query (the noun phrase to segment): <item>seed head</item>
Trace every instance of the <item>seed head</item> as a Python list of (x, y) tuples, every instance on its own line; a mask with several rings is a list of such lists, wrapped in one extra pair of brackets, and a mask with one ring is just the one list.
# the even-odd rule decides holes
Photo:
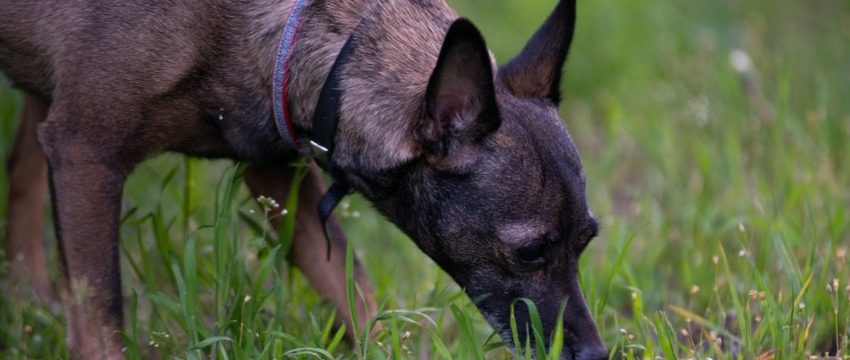
[(256, 199), (265, 212), (271, 209), (275, 209), (279, 207), (279, 204), (272, 198), (261, 195)]
[(691, 294), (694, 295), (698, 293), (700, 289), (701, 288), (697, 285), (693, 285), (691, 289)]
[(715, 267), (718, 266), (719, 262), (719, 260), (718, 256), (713, 256), (712, 258), (712, 262)]
[(758, 292), (755, 290), (750, 290), (749, 293), (750, 298), (754, 301), (758, 299)]

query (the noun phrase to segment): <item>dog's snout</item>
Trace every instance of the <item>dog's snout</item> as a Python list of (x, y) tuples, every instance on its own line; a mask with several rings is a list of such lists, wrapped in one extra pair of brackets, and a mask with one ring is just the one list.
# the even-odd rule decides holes
[(581, 347), (576, 351), (574, 359), (577, 360), (608, 360), (608, 354), (607, 349), (603, 346), (585, 346)]

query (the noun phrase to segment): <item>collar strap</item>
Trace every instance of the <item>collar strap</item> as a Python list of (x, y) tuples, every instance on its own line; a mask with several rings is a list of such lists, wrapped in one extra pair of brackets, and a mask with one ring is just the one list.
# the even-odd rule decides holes
[(339, 118), (340, 104), (342, 92), (340, 88), (340, 70), (348, 61), (353, 49), (353, 33), (346, 41), (334, 62), (325, 81), (316, 106), (312, 120), (311, 141), (312, 153), (317, 162), (336, 180), (338, 177), (333, 166), (332, 157), (334, 146), (334, 137)]
[[(335, 182), (321, 199), (317, 209), (327, 243), (327, 257), (329, 262), (331, 253), (331, 240), (327, 225), (327, 221), (334, 209), (344, 197), (352, 191), (334, 165), (332, 157), (334, 137), (339, 117), (341, 94), (339, 76), (339, 70), (347, 62), (352, 50), (352, 34), (347, 40), (334, 62), (322, 88), (312, 121), (312, 128), (310, 136), (310, 147), (309, 151), (317, 162)], [(294, 44), (303, 21), (303, 11), (308, 0), (297, 0), (292, 9), (283, 32), (276, 61), (273, 92), (275, 122), (281, 137), (288, 146), (304, 152), (303, 147), (296, 137), (291, 121), (287, 96), (288, 92), (289, 62)]]
[(333, 64), (322, 88), (312, 120), (311, 140), (312, 154), (316, 161), (335, 182), (328, 191), (321, 199), (317, 210), (321, 221), (327, 243), (327, 257), (330, 261), (331, 240), (327, 225), (327, 221), (334, 209), (343, 198), (352, 191), (342, 175), (335, 166), (332, 155), (334, 150), (334, 137), (339, 118), (340, 104), (342, 92), (340, 88), (340, 70), (348, 61), (353, 49), (352, 40), (354, 36), (353, 33), (346, 41)]
[(288, 146), (294, 148), (301, 150), (301, 145), (297, 140), (290, 119), (289, 108), (287, 100), (287, 86), (289, 71), (289, 62), (292, 51), (292, 49), (303, 21), (303, 11), (308, 0), (298, 0), (294, 4), (287, 21), (284, 30), (280, 43), (275, 67), (273, 93), (274, 101), (274, 114), (276, 125), (281, 137)]

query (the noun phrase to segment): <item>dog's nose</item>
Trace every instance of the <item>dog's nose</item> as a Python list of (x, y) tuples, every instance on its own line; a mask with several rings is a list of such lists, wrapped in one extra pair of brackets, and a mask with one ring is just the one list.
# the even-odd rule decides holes
[(577, 349), (575, 356), (575, 360), (605, 360), (609, 359), (607, 349), (603, 346), (587, 346)]

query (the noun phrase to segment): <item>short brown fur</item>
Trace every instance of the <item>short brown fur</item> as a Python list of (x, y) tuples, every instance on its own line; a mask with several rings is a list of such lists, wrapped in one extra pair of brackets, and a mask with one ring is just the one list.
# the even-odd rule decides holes
[[(474, 297), (486, 319), (506, 337), (511, 337), (506, 325), (510, 304), (518, 297), (532, 298), (541, 310), (547, 344), (563, 301), (569, 300), (565, 316), (565, 358), (602, 359), (606, 353), (583, 299), (576, 278), (578, 256), (596, 232), (596, 225), (584, 198), (585, 182), (578, 154), (557, 112), (560, 76), (572, 36), (576, 2), (563, 0), (521, 54), (504, 67), (497, 68), (476, 28), (439, 0), (309, 0), (291, 61), (289, 99), (296, 136), (307, 137), (320, 90), (343, 43), (351, 36), (354, 51), (339, 72), (341, 99), (333, 160), (342, 180), (364, 195)], [(255, 0), (236, 2), (215, 0), (167, 1), (0, 0), (0, 69), (27, 95), (23, 119), (10, 162), (10, 251), (22, 259), (41, 296), (51, 298), (38, 237), (47, 163), (63, 276), (62, 296), (68, 318), (68, 345), (74, 357), (120, 358), (122, 345), (114, 331), (122, 328), (118, 247), (118, 227), (123, 182), (138, 162), (169, 150), (202, 157), (225, 157), (253, 163), (245, 182), (255, 195), (263, 194), (284, 202), (293, 171), (286, 165), (300, 155), (280, 140), (272, 114), (272, 80), (278, 43), (293, 0)], [(328, 262), (320, 223), (314, 212), (324, 188), (315, 165), (301, 186), (293, 258), (320, 294), (340, 307), (340, 318), (352, 325), (344, 303), (344, 235), (335, 218), (330, 220), (333, 254)], [(377, 307), (359, 265), (355, 277), (366, 295), (366, 303), (357, 304), (361, 327)], [(518, 321), (527, 322), (527, 312), (519, 306)]]

